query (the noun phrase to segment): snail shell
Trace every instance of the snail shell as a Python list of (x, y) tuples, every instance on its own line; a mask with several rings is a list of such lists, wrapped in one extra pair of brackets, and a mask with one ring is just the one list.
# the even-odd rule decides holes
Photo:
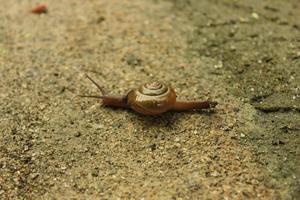
[(129, 107), (136, 111), (140, 113), (151, 115), (155, 115), (158, 114), (163, 113), (171, 109), (174, 105), (176, 101), (176, 94), (173, 88), (167, 85), (157, 81), (152, 82), (148, 83), (142, 85), (138, 88), (130, 91), (127, 96), (127, 103)]

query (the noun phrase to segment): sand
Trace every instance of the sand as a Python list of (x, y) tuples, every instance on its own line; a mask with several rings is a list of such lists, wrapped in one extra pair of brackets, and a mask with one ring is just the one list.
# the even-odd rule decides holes
[[(240, 1), (126, 0), (103, 0), (99, 1), (53, 0), (48, 2), (48, 12), (44, 14), (34, 14), (29, 11), (41, 2), (35, 1), (0, 0), (0, 199), (297, 199), (300, 195), (300, 164), (299, 160), (300, 106), (300, 44), (299, 1)], [(147, 81), (158, 80), (171, 84), (175, 89), (180, 99), (199, 100), (211, 99), (219, 103), (214, 110), (182, 112), (168, 112), (160, 116), (145, 116), (126, 109), (103, 107), (98, 100), (77, 97), (81, 94), (100, 94), (97, 89), (84, 75), (89, 74), (112, 95), (121, 95)]]

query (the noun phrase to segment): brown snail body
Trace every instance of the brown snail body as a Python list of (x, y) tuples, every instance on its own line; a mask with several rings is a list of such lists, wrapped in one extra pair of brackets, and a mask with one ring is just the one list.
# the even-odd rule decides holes
[(81, 95), (81, 97), (89, 97), (102, 99), (103, 105), (117, 107), (130, 108), (134, 110), (139, 113), (147, 115), (156, 115), (172, 110), (181, 111), (185, 110), (200, 109), (205, 109), (214, 108), (218, 103), (211, 101), (178, 101), (176, 98), (177, 96), (175, 91), (172, 87), (157, 81), (152, 82), (144, 84), (139, 87), (135, 89), (130, 90), (126, 95), (118, 97), (106, 95), (104, 91), (94, 80), (87, 76), (87, 78), (93, 82), (103, 94), (102, 96), (91, 96)]

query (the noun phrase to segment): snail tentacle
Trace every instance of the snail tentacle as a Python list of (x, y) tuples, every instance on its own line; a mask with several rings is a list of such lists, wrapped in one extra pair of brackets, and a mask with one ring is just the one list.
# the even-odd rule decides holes
[(107, 94), (106, 93), (106, 92), (99, 84), (86, 74), (86, 76), (95, 86), (96, 84), (96, 87), (100, 90), (103, 95)]
[(209, 101), (176, 101), (174, 105), (173, 106), (172, 110), (179, 111), (189, 110), (198, 109), (205, 109), (214, 108), (217, 104), (217, 102)]
[(127, 96), (105, 96), (107, 95), (103, 96), (91, 95), (79, 95), (80, 97), (97, 98), (102, 100), (102, 104), (106, 106), (112, 106), (117, 107), (128, 108), (127, 101)]
[(100, 91), (103, 95), (79, 95), (80, 97), (97, 98), (102, 100), (102, 104), (106, 106), (110, 106), (119, 107), (128, 108), (127, 101), (127, 95), (123, 96), (114, 96), (106, 95), (106, 91), (95, 81), (90, 77), (87, 74), (86, 76)]

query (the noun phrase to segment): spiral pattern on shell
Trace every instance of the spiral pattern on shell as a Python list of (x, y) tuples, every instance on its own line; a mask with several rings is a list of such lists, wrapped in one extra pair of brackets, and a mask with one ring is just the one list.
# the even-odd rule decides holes
[(141, 86), (141, 87), (137, 90), (141, 93), (145, 95), (154, 96), (161, 95), (167, 92), (168, 90), (168, 86), (157, 81), (155, 81), (153, 82), (147, 83)]
[(142, 85), (138, 88), (128, 93), (128, 103), (132, 109), (136, 110), (138, 112), (151, 115), (153, 114), (157, 114), (165, 112), (171, 108), (174, 104), (176, 100), (176, 94), (174, 90), (174, 89), (167, 85), (159, 82), (157, 81), (153, 81), (155, 82), (150, 82)]

